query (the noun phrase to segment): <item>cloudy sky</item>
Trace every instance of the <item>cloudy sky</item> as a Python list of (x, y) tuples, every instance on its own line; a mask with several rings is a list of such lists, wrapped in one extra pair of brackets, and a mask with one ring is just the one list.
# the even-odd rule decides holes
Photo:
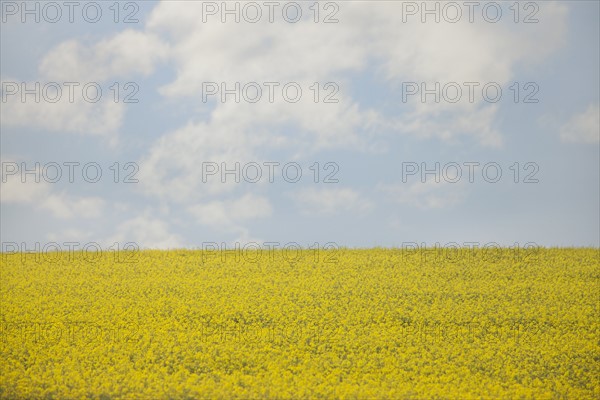
[(2, 1), (1, 6), (1, 235), (3, 244), (99, 243), (103, 246), (133, 242), (144, 248), (200, 247), (206, 243), (298, 243), (304, 246), (329, 243), (350, 247), (397, 246), (407, 243), (497, 243), (504, 245), (533, 243), (544, 246), (600, 246), (599, 1), (477, 2), (312, 1), (292, 2), (203, 2), (199, 1), (79, 2), (75, 4)]

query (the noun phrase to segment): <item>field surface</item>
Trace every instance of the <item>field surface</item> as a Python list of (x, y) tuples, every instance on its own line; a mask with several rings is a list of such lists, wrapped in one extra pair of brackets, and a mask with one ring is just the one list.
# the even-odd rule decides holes
[(0, 398), (73, 398), (130, 399), (197, 398), (224, 399), (247, 398), (287, 399), (338, 398), (378, 399), (469, 398), (600, 399), (600, 270), (598, 249), (442, 250), (329, 250), (228, 252), (174, 251), (32, 254), (2, 254), (0, 277)]

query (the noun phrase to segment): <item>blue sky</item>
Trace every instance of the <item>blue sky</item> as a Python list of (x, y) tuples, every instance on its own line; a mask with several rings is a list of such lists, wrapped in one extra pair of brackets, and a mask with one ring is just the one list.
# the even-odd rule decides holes
[[(40, 3), (40, 22), (30, 15), (22, 22), (21, 2), (2, 1), (0, 77), (2, 81), (1, 141), (2, 177), (0, 196), (2, 242), (35, 243), (95, 242), (105, 246), (133, 242), (144, 248), (202, 247), (202, 243), (295, 242), (305, 246), (330, 242), (349, 247), (400, 246), (404, 243), (487, 243), (553, 246), (600, 246), (599, 1), (520, 2), (517, 23), (514, 2), (478, 2), (471, 22), (464, 2), (427, 2), (440, 10), (440, 22), (422, 11), (421, 2), (362, 1), (277, 3), (271, 23), (264, 2), (229, 2), (231, 8), (238, 4), (241, 19), (221, 21), (221, 2), (119, 2), (119, 23), (108, 3), (97, 3), (103, 12), (97, 23), (87, 22), (79, 9), (93, 2), (81, 2), (69, 23), (67, 7), (61, 6), (62, 18), (53, 24), (54, 12)], [(256, 81), (264, 93), (257, 103), (214, 95), (202, 100), (209, 81), (230, 89)], [(261, 166), (262, 178), (257, 184), (229, 175), (202, 175), (203, 170), (224, 163), (228, 168)], [(30, 88), (56, 81), (64, 94), (53, 104), (54, 87), (36, 104), (33, 94), (21, 99), (22, 82)], [(34, 171), (37, 162), (41, 168), (59, 164), (64, 175), (56, 182), (22, 173), (23, 166)], [(93, 104), (82, 97), (80, 87), (93, 82), (103, 90), (99, 101)], [(93, 162), (103, 173), (97, 183), (85, 180), (80, 167)], [(298, 102), (286, 101), (280, 89), (287, 83), (303, 89)], [(407, 94), (408, 89), (436, 87), (440, 87), (440, 99)], [(295, 182), (279, 168), (286, 164), (302, 170), (302, 178)], [(499, 86), (503, 95), (496, 103), (485, 99), (480, 89), (487, 85), (490, 97)], [(70, 103), (65, 82), (74, 82), (74, 100)], [(76, 162), (73, 183), (68, 180), (68, 162)], [(440, 170), (421, 178), (421, 166), (434, 170), (437, 163)], [(122, 101), (137, 87), (136, 104)], [(269, 102), (267, 82), (274, 82), (274, 102)], [(420, 171), (403, 179), (403, 171), (416, 165)], [(257, 7), (263, 14), (257, 23), (249, 21)], [(268, 182), (268, 164), (274, 165), (274, 182)], [(123, 17), (131, 12), (137, 23), (122, 23)], [(303, 18), (292, 24), (297, 3)], [(138, 183), (122, 182), (130, 171)], [(334, 90), (336, 103), (322, 102)], [(337, 182), (323, 182), (326, 175), (333, 172)], [(462, 176), (454, 180), (455, 165), (461, 166)], [(498, 4), (503, 14), (492, 24)], [(315, 82), (319, 88), (319, 101), (314, 103)], [(468, 98), (469, 87), (475, 87), (473, 101)], [(497, 169), (503, 173), (496, 183), (493, 178)], [(523, 23), (528, 14), (538, 22)], [(121, 91), (115, 103), (115, 82)], [(331, 13), (335, 23), (323, 23)], [(120, 172), (115, 184), (115, 162)], [(319, 180), (314, 180), (318, 162)]]

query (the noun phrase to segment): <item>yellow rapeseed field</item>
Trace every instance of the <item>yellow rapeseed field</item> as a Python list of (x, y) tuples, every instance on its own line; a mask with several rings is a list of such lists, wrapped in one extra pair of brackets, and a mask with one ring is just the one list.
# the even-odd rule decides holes
[(324, 398), (375, 399), (458, 399), (481, 398), (554, 399), (600, 399), (600, 282), (599, 249), (580, 249), (479, 250), (459, 249), (450, 251), (383, 249), (286, 252), (282, 251), (222, 252), (184, 250), (127, 252), (31, 254), (1, 254), (0, 398), (196, 399), (301, 399)]

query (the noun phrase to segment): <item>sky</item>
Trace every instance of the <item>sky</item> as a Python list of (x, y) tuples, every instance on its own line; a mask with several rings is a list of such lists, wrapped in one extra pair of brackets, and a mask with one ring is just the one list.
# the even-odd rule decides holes
[(2, 251), (98, 246), (105, 248), (206, 248), (215, 242), (226, 249), (251, 244), (364, 247), (449, 246), (600, 246), (600, 228), (599, 1), (475, 2), (328, 1), (264, 2), (141, 1), (137, 2), (2, 2), (0, 50), (2, 179), (0, 189)]

